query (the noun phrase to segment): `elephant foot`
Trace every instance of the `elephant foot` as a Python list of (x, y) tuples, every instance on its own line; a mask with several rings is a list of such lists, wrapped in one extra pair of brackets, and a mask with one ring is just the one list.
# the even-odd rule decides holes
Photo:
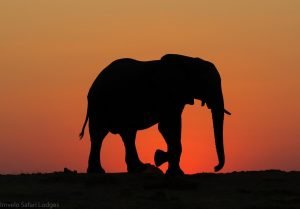
[(87, 173), (93, 173), (104, 174), (105, 172), (105, 170), (101, 167), (95, 167), (89, 166), (87, 170)]
[(159, 149), (157, 149), (154, 156), (154, 161), (156, 166), (158, 167), (164, 163), (168, 161), (168, 153)]
[(127, 166), (127, 169), (128, 173), (141, 173), (145, 171), (150, 165), (149, 163), (143, 164), (145, 163), (143, 163), (133, 166)]
[(172, 169), (169, 168), (168, 170), (167, 168), (166, 175), (171, 176), (183, 176), (184, 174), (184, 173), (180, 168)]

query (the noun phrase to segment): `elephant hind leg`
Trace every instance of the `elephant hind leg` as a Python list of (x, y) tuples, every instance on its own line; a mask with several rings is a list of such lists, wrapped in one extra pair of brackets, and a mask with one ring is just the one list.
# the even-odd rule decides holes
[(135, 143), (136, 133), (138, 131), (134, 130), (125, 130), (119, 133), (125, 146), (125, 160), (127, 165), (127, 169), (129, 173), (134, 173), (141, 172), (146, 169), (147, 165), (148, 164), (143, 164), (140, 160), (137, 152)]
[(100, 154), (100, 152), (103, 140), (108, 133), (108, 130), (107, 130), (103, 128), (99, 128), (96, 123), (92, 120), (90, 120), (89, 125), (90, 139), (91, 143), (89, 159), (88, 163), (88, 167), (87, 172), (90, 173), (105, 173), (105, 172), (101, 165)]

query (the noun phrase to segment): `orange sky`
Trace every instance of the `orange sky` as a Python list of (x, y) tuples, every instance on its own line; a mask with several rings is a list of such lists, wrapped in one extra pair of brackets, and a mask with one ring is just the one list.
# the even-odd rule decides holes
[[(99, 1), (95, 0), (85, 1), (64, 0), (60, 1), (12, 1), (0, 1), (0, 93), (1, 97), (0, 110), (0, 173), (45, 172), (61, 170), (66, 167), (82, 172), (86, 170), (89, 151), (89, 139), (87, 133), (83, 142), (78, 140), (78, 136), (85, 116), (87, 92), (94, 79), (104, 67), (117, 58), (130, 57), (142, 60), (158, 59), (166, 53), (176, 53), (199, 57), (212, 61), (218, 68), (223, 80), (223, 90), (226, 108), (232, 112), (232, 116), (225, 118), (225, 128), (224, 135), (227, 162), (222, 172), (268, 169), (300, 170), (300, 84), (299, 80), (300, 76), (300, 0), (209, 1), (188, 0), (180, 1), (142, 1), (138, 0), (124, 1)], [(183, 132), (182, 136), (183, 150), (181, 165), (185, 173), (212, 172), (217, 160), (214, 144), (211, 118), (209, 110), (196, 102), (194, 106), (186, 106), (183, 116)], [(101, 156), (104, 169), (109, 172), (125, 172), (124, 149), (119, 135), (109, 135), (104, 142)], [(138, 153), (143, 161), (153, 163), (154, 151), (158, 148), (165, 149), (166, 145), (155, 127), (139, 132), (137, 138)]]

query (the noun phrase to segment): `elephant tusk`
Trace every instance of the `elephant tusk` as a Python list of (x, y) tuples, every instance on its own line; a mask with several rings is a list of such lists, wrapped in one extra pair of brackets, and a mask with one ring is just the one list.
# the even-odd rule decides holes
[(225, 109), (224, 108), (224, 111), (227, 115), (231, 115), (231, 113)]

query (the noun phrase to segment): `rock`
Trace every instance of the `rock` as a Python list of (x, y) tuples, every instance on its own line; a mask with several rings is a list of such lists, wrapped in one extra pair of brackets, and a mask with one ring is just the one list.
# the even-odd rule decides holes
[(149, 164), (147, 164), (147, 166), (145, 170), (144, 169), (143, 173), (156, 174), (162, 175), (164, 174), (162, 170), (159, 168), (153, 165)]
[(77, 171), (75, 170), (73, 171), (65, 167), (64, 169), (64, 173), (66, 173), (77, 174)]

